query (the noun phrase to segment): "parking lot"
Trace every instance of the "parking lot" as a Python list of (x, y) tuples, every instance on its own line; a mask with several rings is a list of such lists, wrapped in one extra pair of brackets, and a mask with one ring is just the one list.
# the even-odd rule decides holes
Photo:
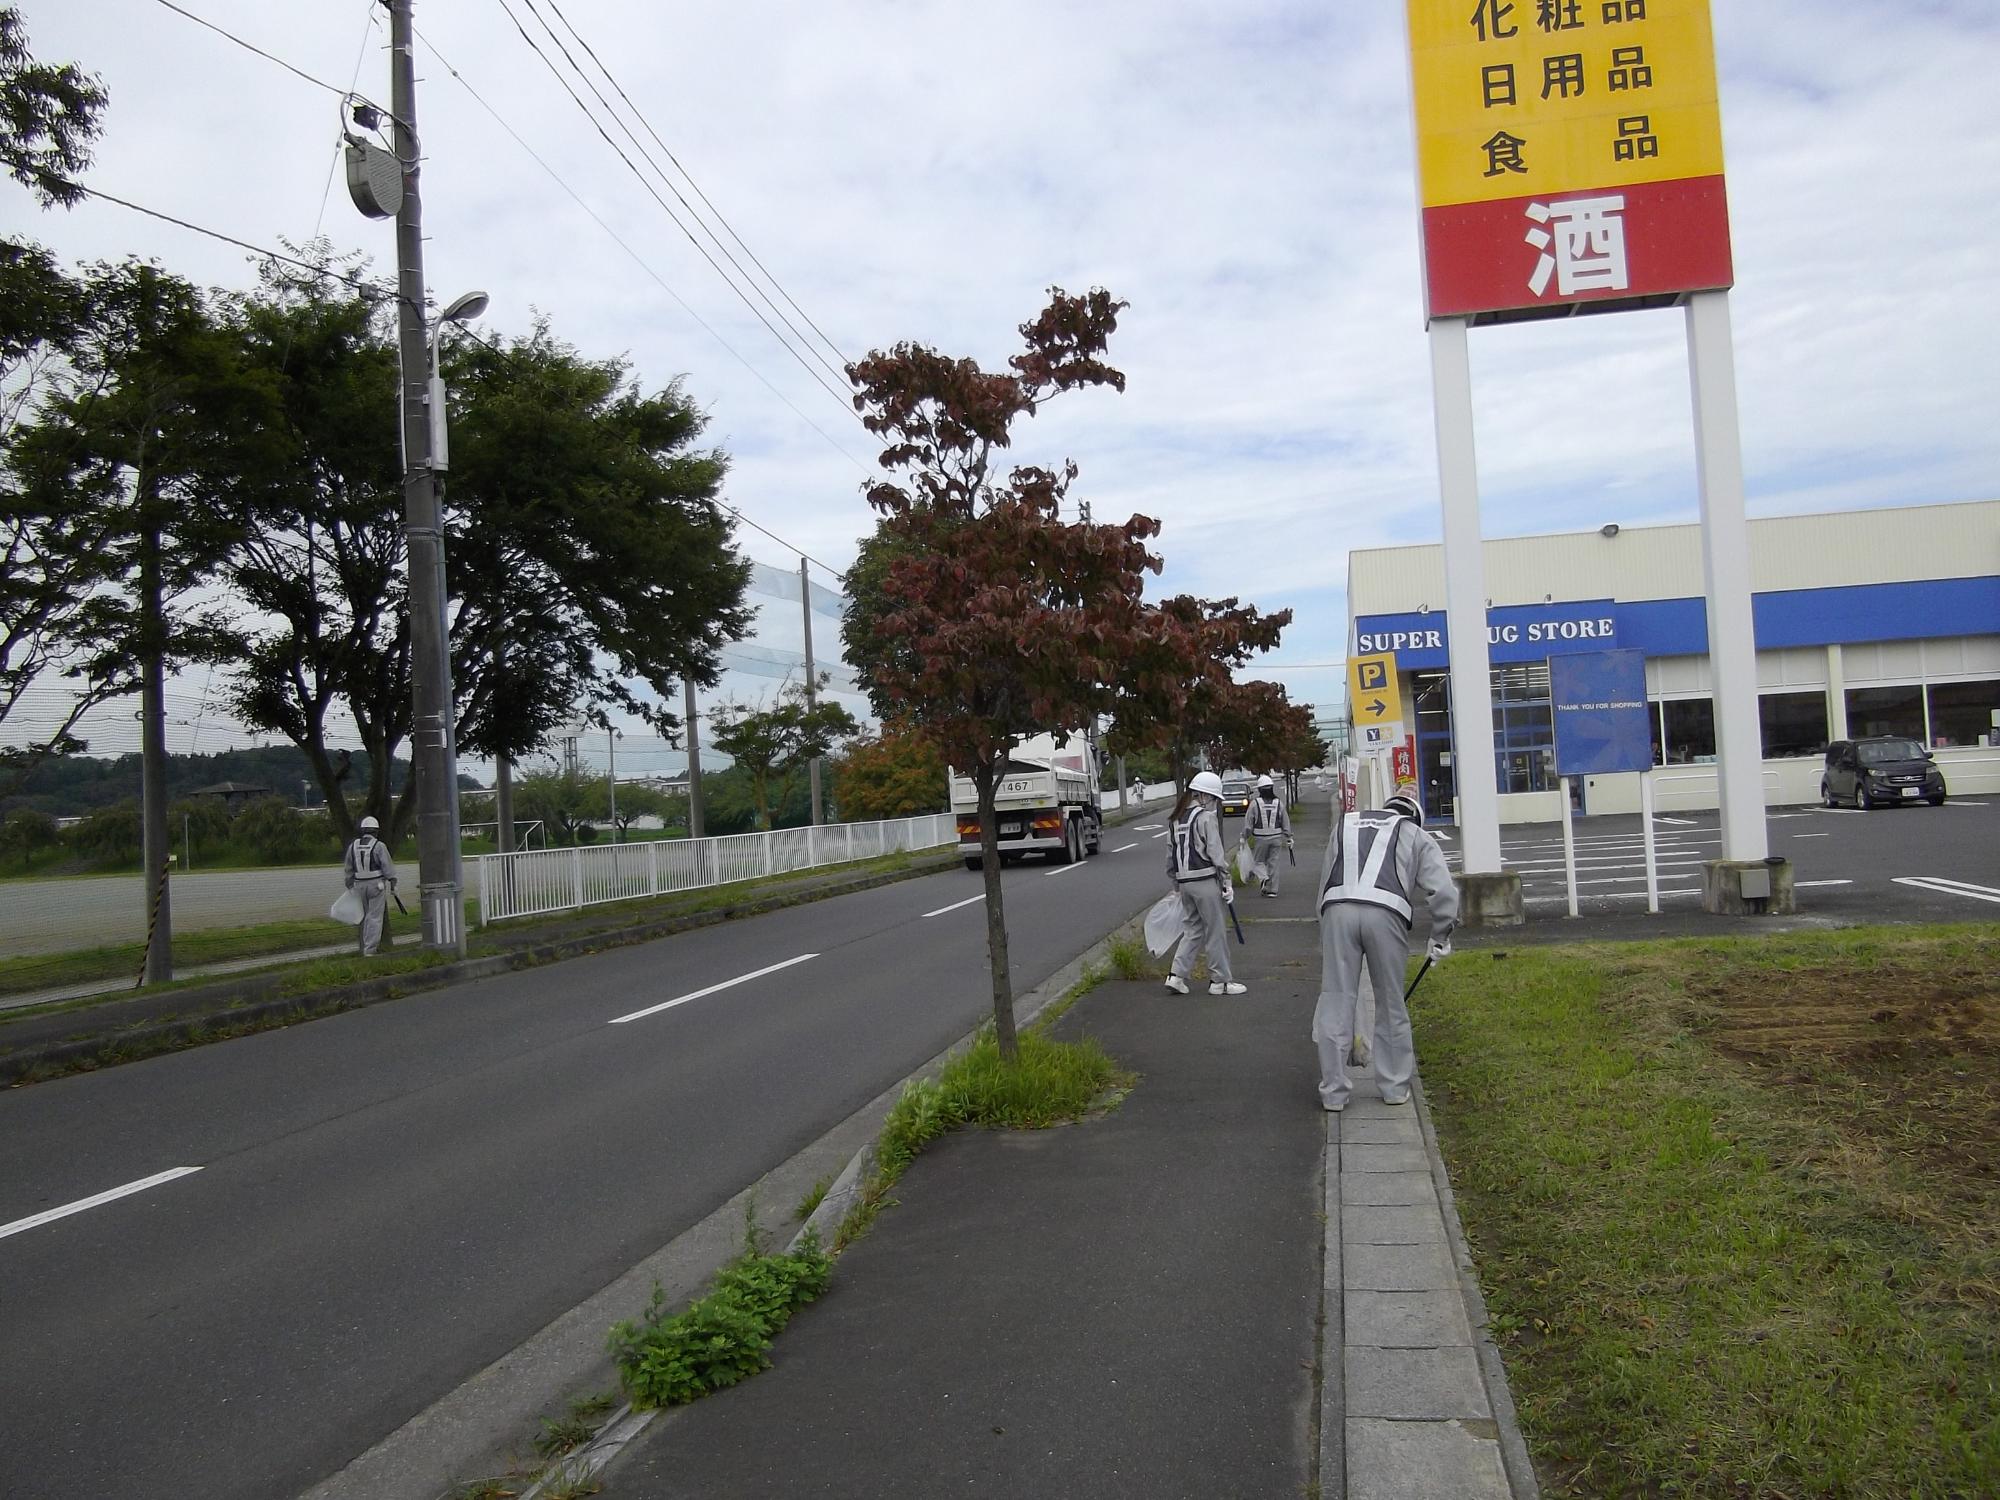
[[(1799, 913), (1850, 921), (2000, 921), (2000, 795), (1863, 812), (1805, 806), (1775, 809), (1768, 816), (1770, 853), (1793, 862)], [(1574, 822), (1579, 908), (1583, 914), (1642, 913), (1647, 909), (1642, 829), (1636, 815), (1579, 818)], [(1718, 814), (1710, 810), (1655, 817), (1655, 834), (1661, 910), (1699, 912), (1703, 861), (1722, 856)], [(1561, 916), (1566, 910), (1563, 845), (1560, 824), (1506, 826), (1501, 829), (1503, 864), (1522, 875), (1524, 901), (1531, 919)], [(1455, 829), (1435, 829), (1455, 869), (1460, 861)]]

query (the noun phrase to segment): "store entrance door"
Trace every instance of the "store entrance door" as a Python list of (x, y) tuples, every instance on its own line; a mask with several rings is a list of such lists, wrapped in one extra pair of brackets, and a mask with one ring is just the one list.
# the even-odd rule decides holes
[(1455, 779), (1450, 735), (1420, 735), (1417, 742), (1417, 768), (1426, 824), (1450, 824), (1455, 822)]

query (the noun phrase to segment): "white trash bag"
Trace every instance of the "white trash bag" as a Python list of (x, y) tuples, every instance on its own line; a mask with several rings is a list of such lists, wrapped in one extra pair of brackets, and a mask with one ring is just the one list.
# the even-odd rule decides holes
[(1182, 899), (1177, 893), (1162, 898), (1149, 909), (1144, 924), (1146, 942), (1149, 950), (1155, 956), (1162, 956), (1169, 951), (1185, 932), (1185, 920)]
[(329, 911), (330, 919), (349, 925), (360, 925), (365, 914), (365, 901), (357, 889), (349, 886), (332, 905)]
[(1235, 850), (1234, 859), (1235, 874), (1239, 883), (1248, 883), (1254, 879), (1262, 880), (1261, 867), (1255, 862), (1248, 840), (1238, 842)]

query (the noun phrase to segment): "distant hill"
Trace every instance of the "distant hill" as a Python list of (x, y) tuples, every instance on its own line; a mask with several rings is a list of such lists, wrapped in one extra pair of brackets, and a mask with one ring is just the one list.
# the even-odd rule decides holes
[[(0, 817), (15, 807), (28, 807), (59, 817), (81, 816), (93, 810), (140, 798), (141, 757), (135, 753), (109, 758), (82, 755), (53, 758), (39, 766), (18, 795), (0, 800)], [(225, 782), (268, 786), (274, 794), (298, 805), (308, 781), (313, 806), (325, 801), (303, 753), (291, 745), (273, 745), (208, 754), (168, 756), (167, 778), (169, 802), (180, 799), (197, 789)], [(356, 751), (348, 787), (359, 790), (369, 783), (369, 757), (365, 751)], [(409, 778), (409, 761), (397, 757), (390, 769), (391, 792), (400, 792)], [(460, 776), (461, 788), (477, 785), (471, 778)]]

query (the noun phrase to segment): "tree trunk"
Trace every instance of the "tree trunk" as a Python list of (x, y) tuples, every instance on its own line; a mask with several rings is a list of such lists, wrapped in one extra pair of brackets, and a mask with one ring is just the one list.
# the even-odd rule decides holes
[(504, 754), (496, 759), (496, 778), (495, 801), (497, 829), (496, 840), (500, 854), (512, 853), (514, 849), (514, 812), (511, 761)]
[(973, 768), (981, 833), (982, 868), (992, 984), (993, 1014), (996, 1037), (1002, 1059), (1012, 1064), (1018, 1056), (1007, 939), (1004, 915), (995, 805), (1000, 765), (1005, 763), (1005, 753), (996, 761), (983, 761)]
[(162, 542), (157, 524), (148, 518), (140, 543), (140, 600), (143, 661), (142, 717), (142, 861), (147, 928), (143, 984), (165, 983), (172, 979), (169, 885), (169, 832), (167, 823), (164, 700), (164, 612), (161, 569)]

